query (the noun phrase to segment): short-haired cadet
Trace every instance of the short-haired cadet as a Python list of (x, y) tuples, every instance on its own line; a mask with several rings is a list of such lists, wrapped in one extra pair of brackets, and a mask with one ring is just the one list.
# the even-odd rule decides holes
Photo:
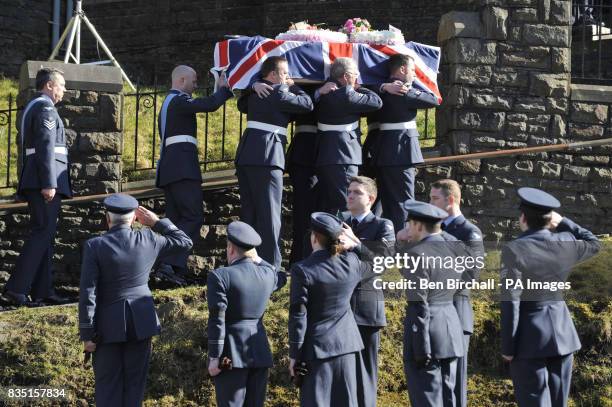
[(575, 265), (595, 255), (602, 247), (594, 234), (555, 211), (561, 206), (557, 199), (544, 191), (534, 188), (519, 188), (520, 210), (519, 223), (522, 234), (502, 248), (501, 267), (502, 294), (501, 311), (501, 342), (503, 359), (509, 362), (516, 400), (520, 407), (540, 406), (555, 407), (567, 406), (571, 382), (573, 354), (582, 347), (563, 295), (563, 290), (552, 290), (532, 288), (526, 284), (564, 283)]
[[(87, 240), (83, 247), (79, 300), (79, 330), (85, 352), (93, 353), (93, 363), (95, 378), (95, 402), (98, 407), (140, 406), (143, 400), (151, 351), (151, 338), (161, 331), (151, 292), (148, 286), (149, 277), (153, 264), (159, 256), (178, 255), (189, 251), (193, 245), (191, 239), (168, 219), (160, 219), (152, 212), (138, 205), (137, 200), (126, 194), (113, 194), (104, 200), (108, 230), (105, 234)], [(146, 228), (131, 229), (135, 219)]]

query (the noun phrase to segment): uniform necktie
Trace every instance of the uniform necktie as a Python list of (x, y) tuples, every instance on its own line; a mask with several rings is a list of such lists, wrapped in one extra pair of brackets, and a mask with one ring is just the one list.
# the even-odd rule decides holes
[(352, 218), (351, 222), (351, 226), (353, 229), (356, 228), (359, 223), (360, 223), (358, 219), (356, 218)]

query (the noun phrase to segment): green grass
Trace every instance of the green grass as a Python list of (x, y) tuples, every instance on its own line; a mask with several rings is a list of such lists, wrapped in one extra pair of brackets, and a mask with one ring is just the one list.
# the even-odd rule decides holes
[[(123, 181), (154, 178), (154, 172), (149, 169), (156, 165), (159, 155), (159, 135), (157, 129), (156, 117), (166, 95), (162, 93), (157, 95), (155, 102), (152, 95), (143, 95), (137, 107), (135, 95), (124, 97), (123, 116), (123, 132), (124, 136), (122, 157), (124, 170)], [(197, 114), (199, 161), (212, 161), (231, 160), (227, 162), (203, 164), (202, 171), (208, 171), (231, 168), (233, 164), (232, 160), (240, 137), (241, 121), (243, 130), (246, 124), (246, 116), (241, 117), (236, 106), (236, 98), (234, 98), (216, 112)], [(0, 110), (8, 108), (7, 98), (10, 93), (14, 96), (18, 93), (18, 83), (8, 79), (0, 78)], [(6, 158), (8, 127), (0, 125), (0, 185), (6, 178)], [(17, 154), (15, 141), (17, 132), (14, 126), (16, 115), (12, 116), (13, 127), (12, 135), (10, 184), (16, 185), (17, 180), (16, 162)], [(431, 136), (426, 140), (421, 140), (422, 147), (433, 147), (435, 143), (435, 114), (431, 109), (427, 122), (427, 133)], [(421, 135), (425, 135), (426, 111), (419, 111), (417, 118), (417, 127)], [(360, 122), (364, 141), (367, 133), (365, 119)], [(8, 195), (15, 193), (13, 189), (0, 189), (0, 195)], [(140, 93), (151, 93), (153, 88), (140, 88)], [(124, 86), (124, 95), (135, 93), (128, 87)], [(224, 108), (226, 117), (224, 129), (223, 120)], [(208, 127), (207, 138), (204, 132)], [(139, 133), (136, 138), (136, 127)]]

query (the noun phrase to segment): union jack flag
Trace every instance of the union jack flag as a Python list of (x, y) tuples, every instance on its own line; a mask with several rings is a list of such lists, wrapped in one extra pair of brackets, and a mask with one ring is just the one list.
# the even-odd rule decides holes
[(290, 78), (322, 82), (328, 78), (330, 65), (337, 57), (350, 57), (357, 63), (360, 72), (359, 83), (373, 85), (384, 83), (388, 80), (387, 58), (397, 53), (410, 55), (414, 58), (416, 67), (416, 77), (412, 85), (418, 89), (432, 94), (442, 101), (437, 82), (437, 76), (440, 60), (440, 48), (414, 42), (409, 42), (403, 45), (372, 45), (357, 43), (308, 42), (275, 40), (259, 36), (230, 39), (219, 42), (215, 45), (214, 56), (214, 66), (211, 71), (217, 80), (221, 72), (225, 71), (231, 89), (245, 89), (259, 71), (264, 60), (271, 56), (284, 56), (288, 60)]

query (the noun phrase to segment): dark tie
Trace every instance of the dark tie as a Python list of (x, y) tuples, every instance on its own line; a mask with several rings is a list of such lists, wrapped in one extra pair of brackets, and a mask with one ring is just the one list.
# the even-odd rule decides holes
[(442, 230), (446, 230), (447, 228), (447, 224), (444, 222), (442, 222), (441, 227)]
[(355, 229), (359, 223), (359, 222), (357, 218), (352, 218), (351, 223), (352, 230), (353, 229)]

